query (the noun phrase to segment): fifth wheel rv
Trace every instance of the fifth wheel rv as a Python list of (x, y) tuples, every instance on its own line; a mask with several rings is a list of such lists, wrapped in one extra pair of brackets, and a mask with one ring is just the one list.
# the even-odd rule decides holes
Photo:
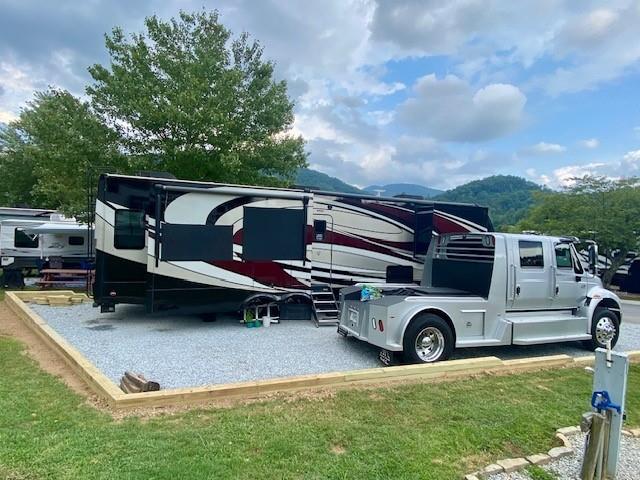
[(99, 181), (95, 218), (96, 240), (96, 279), (93, 298), (103, 311), (111, 311), (119, 303), (144, 304), (149, 312), (172, 307), (186, 307), (203, 311), (235, 311), (257, 298), (275, 302), (293, 298), (310, 301), (317, 291), (331, 294), (326, 302), (337, 313), (332, 291), (360, 282), (402, 281), (417, 282), (422, 278), (423, 258), (433, 234), (461, 232), (484, 232), (493, 230), (486, 208), (467, 204), (443, 203), (411, 198), (389, 198), (311, 190), (252, 187), (145, 177), (102, 175)]

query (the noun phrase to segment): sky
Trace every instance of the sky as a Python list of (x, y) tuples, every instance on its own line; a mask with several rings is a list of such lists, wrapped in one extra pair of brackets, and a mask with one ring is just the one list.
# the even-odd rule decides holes
[(572, 177), (595, 173), (616, 178), (640, 173), (640, 1), (538, 0), (533, 1), (461, 0), (438, 1), (432, 0), (222, 0), (218, 1), (164, 0), (40, 0), (0, 0), (0, 123), (13, 121), (36, 91), (55, 85), (82, 97), (90, 78), (86, 68), (94, 63), (108, 64), (103, 35), (118, 25), (129, 34), (142, 32), (144, 17), (155, 14), (168, 20), (182, 10), (218, 9), (221, 21), (236, 34), (247, 31), (264, 46), (264, 56), (276, 63), (276, 77), (287, 81), (291, 98), (296, 102), (293, 132), (306, 138), (310, 167), (358, 186), (404, 182), (445, 189), (494, 174), (515, 174), (555, 189), (570, 184)]

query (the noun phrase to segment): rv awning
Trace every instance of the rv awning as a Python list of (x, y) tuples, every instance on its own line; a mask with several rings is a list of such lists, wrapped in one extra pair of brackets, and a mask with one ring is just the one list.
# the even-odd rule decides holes
[(76, 224), (72, 223), (68, 224), (62, 223), (46, 223), (39, 225), (30, 227), (26, 226), (19, 229), (29, 235), (48, 234), (63, 234), (83, 236), (87, 236), (87, 225)]

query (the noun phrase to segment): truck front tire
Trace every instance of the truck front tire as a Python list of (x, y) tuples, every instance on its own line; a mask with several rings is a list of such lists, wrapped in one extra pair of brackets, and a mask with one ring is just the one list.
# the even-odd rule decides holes
[(449, 325), (444, 319), (437, 315), (429, 313), (425, 313), (420, 315), (412, 320), (405, 332), (403, 340), (403, 357), (406, 362), (411, 363), (430, 363), (448, 359), (454, 350), (455, 343), (453, 333)]
[(591, 339), (584, 342), (586, 348), (590, 350), (594, 350), (597, 348), (606, 348), (606, 340), (603, 339), (609, 334), (613, 334), (613, 337), (611, 341), (611, 346), (614, 347), (618, 341), (620, 330), (620, 322), (617, 314), (613, 311), (607, 308), (603, 308), (597, 307), (594, 313), (591, 324)]

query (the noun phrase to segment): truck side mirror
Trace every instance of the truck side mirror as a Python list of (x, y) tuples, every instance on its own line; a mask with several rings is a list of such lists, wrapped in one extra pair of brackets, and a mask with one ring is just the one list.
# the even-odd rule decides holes
[(589, 265), (591, 273), (596, 274), (597, 274), (598, 256), (598, 246), (595, 244), (590, 244), (588, 248)]

